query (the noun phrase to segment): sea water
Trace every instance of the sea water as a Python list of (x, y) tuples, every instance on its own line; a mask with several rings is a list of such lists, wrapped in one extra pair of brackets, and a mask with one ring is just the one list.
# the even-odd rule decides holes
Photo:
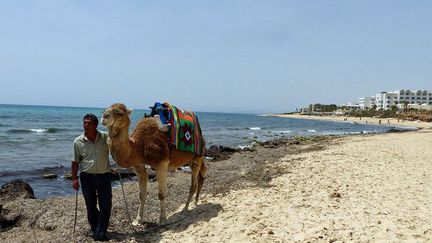
[[(14, 179), (22, 179), (31, 185), (37, 198), (74, 194), (70, 182), (64, 178), (64, 173), (70, 173), (70, 166), (73, 149), (73, 140), (83, 132), (82, 125), (82, 116), (88, 113), (92, 113), (100, 117), (103, 112), (103, 108), (87, 108), (13, 105), (0, 105), (0, 185)], [(313, 120), (284, 118), (269, 116), (262, 116), (255, 114), (241, 114), (197, 112), (207, 148), (213, 145), (221, 145), (235, 147), (241, 147), (248, 146), (257, 141), (264, 141), (284, 137), (339, 134), (372, 133), (380, 133), (389, 131), (392, 127), (368, 125), (354, 123), (333, 122)], [(136, 109), (131, 116), (131, 132), (137, 121), (149, 111)], [(45, 173), (51, 173), (59, 175), (56, 179), (47, 180), (41, 176)], [(106, 127), (99, 125), (98, 130), (106, 131)]]

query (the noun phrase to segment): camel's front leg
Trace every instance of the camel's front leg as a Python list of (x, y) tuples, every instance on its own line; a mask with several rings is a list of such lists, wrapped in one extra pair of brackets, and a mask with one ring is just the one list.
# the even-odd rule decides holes
[(158, 183), (158, 187), (159, 189), (158, 195), (160, 202), (160, 224), (162, 224), (166, 222), (166, 205), (167, 185), (167, 174), (169, 162), (167, 159), (167, 161), (161, 162), (157, 168), (156, 169), (156, 175)]
[(147, 189), (148, 177), (146, 169), (144, 165), (140, 166), (134, 167), (135, 173), (136, 173), (138, 177), (139, 189), (139, 193), (140, 203), (137, 216), (133, 223), (131, 223), (135, 226), (136, 226), (143, 223), (143, 219), (144, 207), (146, 199), (147, 193)]

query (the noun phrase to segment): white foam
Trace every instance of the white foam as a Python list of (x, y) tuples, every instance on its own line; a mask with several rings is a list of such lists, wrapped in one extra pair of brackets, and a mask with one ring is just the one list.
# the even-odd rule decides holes
[(249, 127), (250, 130), (261, 130), (261, 128), (259, 127)]
[(346, 134), (358, 135), (363, 133), (363, 131), (361, 132), (350, 132)]
[(312, 130), (308, 130), (308, 132), (316, 132), (316, 130), (310, 129)]
[(243, 150), (247, 148), (251, 148), (253, 146), (249, 145), (238, 145), (237, 147), (242, 150)]
[(47, 132), (48, 130), (47, 129), (39, 128), (37, 129), (28, 129), (33, 132), (40, 133)]

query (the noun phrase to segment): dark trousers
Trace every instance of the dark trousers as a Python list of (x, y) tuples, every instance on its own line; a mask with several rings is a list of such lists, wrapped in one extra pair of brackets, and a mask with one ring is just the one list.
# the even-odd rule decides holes
[[(93, 234), (105, 234), (107, 231), (111, 212), (112, 200), (111, 173), (99, 174), (92, 174), (81, 172), (80, 178), (82, 190), (86, 204), (88, 221), (91, 227)], [(98, 202), (99, 209), (96, 207)]]

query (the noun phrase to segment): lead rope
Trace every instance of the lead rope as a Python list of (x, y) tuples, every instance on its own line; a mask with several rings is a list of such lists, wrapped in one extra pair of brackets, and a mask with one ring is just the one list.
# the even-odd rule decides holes
[[(125, 205), (125, 208), (128, 220), (129, 220), (129, 224), (133, 233), (135, 233), (136, 232), (132, 224), (132, 220), (129, 211), (125, 194), (124, 190), (123, 183), (119, 167), (119, 166), (116, 162), (118, 174), (122, 191), (124, 201)], [(115, 156), (112, 153), (111, 155), (114, 160), (116, 160)], [(116, 123), (117, 119), (115, 117), (115, 119), (112, 126)], [(109, 131), (107, 132), (111, 133), (109, 128)], [(111, 137), (111, 134), (110, 135)]]
[(121, 175), (118, 164), (117, 167), (117, 169), (121, 186), (123, 197), (125, 205), (125, 208), (128, 220), (129, 220), (129, 223), (133, 233), (137, 233), (135, 231), (135, 229), (132, 224), (132, 219), (130, 215), (129, 211), (125, 194), (124, 190), (123, 183)]

